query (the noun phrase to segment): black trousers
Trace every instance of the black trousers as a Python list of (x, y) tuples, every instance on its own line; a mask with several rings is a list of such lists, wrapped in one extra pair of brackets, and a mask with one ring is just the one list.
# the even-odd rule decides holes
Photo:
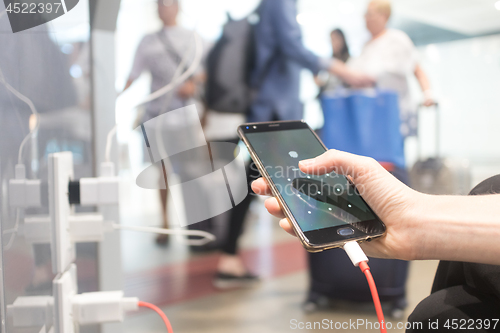
[[(256, 195), (251, 188), (251, 183), (261, 176), (255, 164), (251, 161), (246, 169), (247, 173), (248, 195), (242, 202), (232, 209), (228, 231), (225, 243), (221, 247), (222, 252), (227, 254), (234, 255), (237, 253), (237, 243), (240, 236), (242, 234), (244, 221), (249, 210), (250, 205), (253, 199)], [(274, 111), (270, 121), (276, 121), (280, 120)], [(239, 139), (234, 140), (227, 140), (225, 141), (237, 143)]]
[(261, 176), (257, 168), (252, 161), (246, 168), (247, 174), (248, 194), (245, 199), (236, 206), (231, 210), (230, 220), (227, 235), (226, 240), (222, 246), (221, 251), (227, 254), (234, 255), (237, 253), (237, 243), (240, 236), (243, 230), (243, 224), (246, 216), (249, 210), (250, 205), (253, 199), (256, 195), (251, 188), (251, 183), (255, 180)]
[[(441, 261), (437, 270), (432, 288), (431, 295), (418, 304), (408, 320), (413, 325), (413, 329), (407, 329), (406, 333), (421, 332), (500, 332), (500, 266), (473, 263)], [(500, 194), (500, 175), (489, 178), (482, 182), (471, 191), (470, 195)], [(422, 323), (421, 328), (417, 329), (418, 323)]]

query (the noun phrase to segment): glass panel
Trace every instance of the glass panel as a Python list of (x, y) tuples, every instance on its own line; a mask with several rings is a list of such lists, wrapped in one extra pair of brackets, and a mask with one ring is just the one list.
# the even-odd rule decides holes
[[(52, 282), (53, 278), (50, 245), (44, 235), (50, 235), (49, 223), (33, 236), (24, 225), (34, 216), (48, 217), (48, 154), (61, 151), (73, 152), (75, 178), (93, 176), (93, 164), (91, 110), (91, 97), (88, 1), (80, 0), (77, 5), (65, 14), (47, 23), (13, 34), (10, 23), (14, 20), (5, 13), (1, 4), (0, 15), (0, 135), (0, 178), (1, 184), (0, 207), (3, 280), (0, 284), (2, 299), (2, 321), (5, 320), (5, 332), (11, 333), (20, 332), (20, 328), (14, 328), (11, 319), (5, 317), (5, 307), (13, 302), (18, 296), (52, 295)], [(95, 244), (78, 244), (77, 249), (77, 264), (79, 268), (79, 291), (93, 291), (97, 289), (97, 254)], [(10, 185), (15, 177), (16, 164), (23, 164), (26, 171), (26, 180), (40, 180), (40, 205), (29, 207), (15, 207), (17, 197), (13, 196), (15, 188)], [(32, 185), (27, 193), (38, 193), (37, 185)], [(39, 332), (39, 328), (23, 329), (23, 332)], [(32, 110), (30, 103), (38, 114), (39, 126)], [(28, 136), (31, 129), (33, 134)]]

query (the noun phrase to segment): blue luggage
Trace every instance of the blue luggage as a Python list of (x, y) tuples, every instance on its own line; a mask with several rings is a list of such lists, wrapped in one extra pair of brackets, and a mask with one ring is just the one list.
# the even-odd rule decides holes
[(396, 92), (377, 89), (368, 90), (343, 90), (332, 95), (322, 95), (321, 100), (324, 117), (324, 126), (321, 132), (321, 139), (329, 149), (336, 149), (360, 155), (372, 157), (378, 161), (392, 163), (396, 166), (405, 168), (404, 147), (404, 139), (400, 131), (400, 121), (398, 96)]

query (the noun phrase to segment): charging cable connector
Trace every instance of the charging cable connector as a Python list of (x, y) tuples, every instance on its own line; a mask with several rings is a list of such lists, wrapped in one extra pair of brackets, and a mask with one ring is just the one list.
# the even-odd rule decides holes
[(387, 333), (386, 325), (382, 308), (376, 285), (367, 263), (368, 259), (366, 255), (359, 245), (356, 241), (351, 241), (346, 243), (343, 247), (355, 267), (359, 267), (365, 275), (368, 282), (377, 315), (378, 320), (380, 325), (380, 331), (383, 333)]
[(23, 296), (16, 299), (13, 304), (7, 306), (7, 315), (12, 318), (14, 327), (32, 327), (43, 326), (50, 327), (53, 323), (53, 312), (54, 302), (52, 296)]
[(72, 300), (73, 312), (73, 318), (75, 322), (81, 325), (115, 322), (122, 322), (126, 312), (136, 311), (141, 307), (145, 307), (153, 310), (159, 314), (167, 329), (168, 333), (173, 333), (173, 329), (169, 320), (163, 311), (155, 305), (140, 301), (134, 297), (123, 297), (123, 291), (114, 291), (110, 292), (100, 292), (86, 293), (74, 296)]
[(119, 177), (114, 176), (114, 164), (110, 162), (101, 163), (101, 173), (100, 177), (90, 178), (82, 178), (76, 181), (71, 181), (68, 186), (69, 198), (71, 204), (78, 204), (82, 206), (90, 206), (115, 205), (119, 203)]
[(41, 181), (38, 179), (26, 179), (26, 172), (24, 164), (17, 164), (15, 167), (15, 179), (9, 180), (9, 202), (10, 206), (15, 207), (23, 208), (32, 207), (41, 207)]
[(361, 262), (368, 262), (369, 260), (365, 254), (364, 252), (356, 241), (350, 241), (352, 242), (347, 242), (343, 247), (355, 267), (358, 267)]
[(126, 312), (138, 310), (138, 299), (133, 297), (123, 297), (123, 291), (111, 291), (109, 292), (94, 292), (75, 295), (72, 300), (73, 312), (73, 320), (81, 325), (115, 322), (123, 322)]

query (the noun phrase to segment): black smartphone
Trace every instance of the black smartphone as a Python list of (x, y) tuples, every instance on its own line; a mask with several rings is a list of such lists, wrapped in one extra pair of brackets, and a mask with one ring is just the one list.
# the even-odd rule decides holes
[(342, 246), (349, 240), (363, 241), (382, 236), (385, 232), (385, 226), (363, 199), (353, 184), (344, 176), (333, 172), (322, 175), (311, 175), (301, 172), (298, 166), (299, 161), (316, 157), (324, 153), (327, 149), (311, 128), (303, 121), (282, 121), (278, 122), (254, 123), (240, 125), (238, 129), (238, 134), (248, 148), (251, 156), (262, 176), (266, 178), (281, 207), (303, 245), (310, 252), (318, 252), (328, 249)]

